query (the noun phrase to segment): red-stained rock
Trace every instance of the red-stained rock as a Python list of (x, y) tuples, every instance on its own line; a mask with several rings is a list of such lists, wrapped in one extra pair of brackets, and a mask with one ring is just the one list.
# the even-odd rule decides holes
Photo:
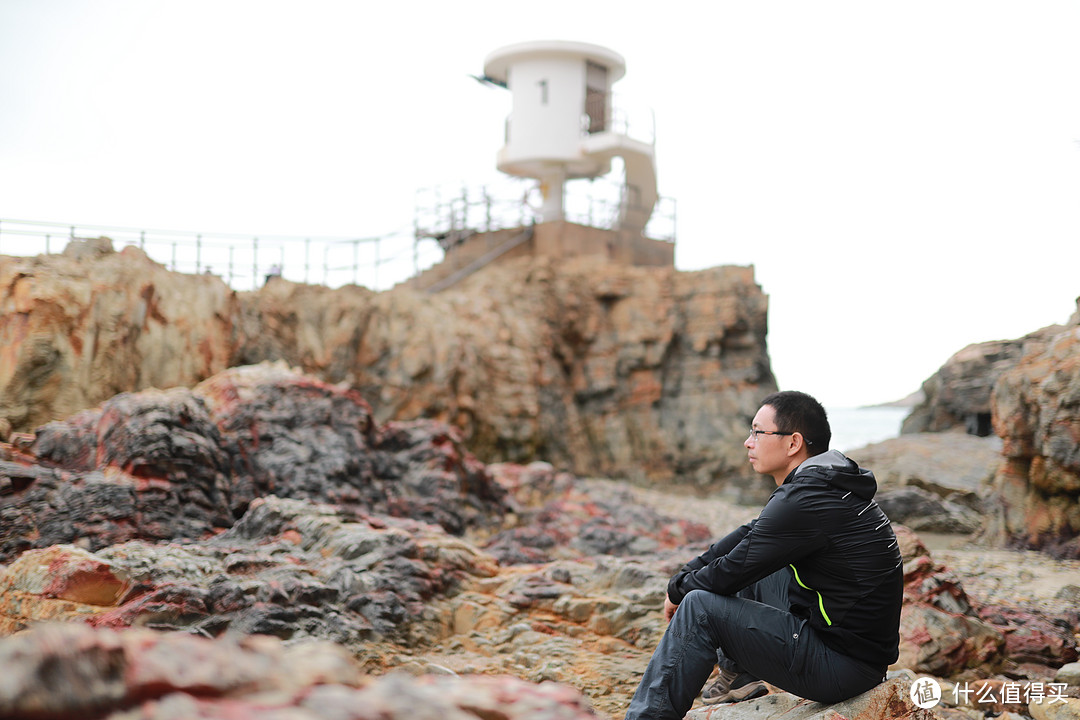
[(992, 399), (995, 431), (1002, 437), (1005, 461), (994, 479), (994, 490), (997, 501), (990, 523), (990, 536), (1000, 542), (1028, 548), (1042, 549), (1062, 557), (1080, 558), (1080, 426), (1080, 313), (1079, 309), (1069, 323), (1041, 345), (1026, 353), (1012, 369), (1004, 373), (995, 387)]
[(943, 677), (950, 677), (974, 668), (990, 672), (1000, 669), (1006, 661), (1014, 667), (1034, 663), (1043, 668), (1060, 666), (1077, 658), (1077, 643), (1073, 633), (1078, 619), (1075, 612), (1068, 616), (1054, 617), (1040, 611), (995, 605), (980, 605), (970, 599), (956, 575), (934, 561), (918, 537), (904, 526), (895, 525), (895, 530), (905, 562), (904, 587), (904, 607), (902, 612), (900, 658), (892, 667), (910, 669)]
[(1005, 642), (1001, 632), (978, 617), (976, 610), (956, 576), (934, 561), (921, 541), (907, 527), (894, 526), (904, 560), (904, 604), (901, 615), (899, 659), (891, 666), (945, 678), (975, 667), (993, 668), (1003, 662)]
[(95, 549), (134, 539), (193, 540), (210, 537), (233, 525), (254, 500), (269, 494), (332, 503), (346, 510), (373, 511), (437, 523), (459, 535), (468, 527), (501, 524), (505, 492), (468, 451), (451, 427), (431, 421), (395, 423), (376, 429), (368, 406), (357, 392), (308, 377), (279, 365), (268, 364), (227, 370), (195, 388), (120, 394), (97, 408), (42, 427), (28, 448), (0, 447), (0, 477), (8, 478), (8, 491), (0, 495), (0, 561), (28, 548), (78, 542)]
[(213, 640), (182, 634), (130, 629), (125, 631), (95, 630), (77, 625), (50, 625), (0, 641), (0, 663), (7, 669), (0, 681), (0, 718), (75, 720), (94, 717), (106, 720), (187, 718), (313, 720), (331, 717), (358, 720), (389, 720), (436, 716), (453, 720), (481, 717), (508, 720), (594, 720), (596, 716), (578, 690), (552, 683), (538, 685), (507, 677), (439, 677), (415, 678), (400, 674), (377, 679), (364, 676), (355, 660), (331, 643), (309, 643), (287, 647), (274, 638), (231, 636)]
[(465, 579), (491, 577), (497, 572), (496, 560), (434, 526), (390, 518), (343, 520), (333, 508), (271, 497), (257, 500), (234, 528), (203, 544), (152, 545), (136, 542), (114, 545), (93, 554), (76, 548), (60, 546), (25, 553), (0, 573), (0, 636), (47, 619), (77, 620), (96, 627), (120, 628), (137, 625), (218, 635), (226, 630), (291, 638), (330, 638), (356, 649), (372, 639), (424, 643), (427, 604), (455, 593)]
[(974, 616), (976, 613), (958, 578), (933, 560), (930, 555), (916, 557), (904, 565), (904, 593), (906, 602), (930, 605), (947, 612)]
[[(535, 683), (557, 679), (582, 688), (609, 716), (617, 718), (664, 626), (661, 610), (666, 576), (714, 537), (691, 510), (673, 518), (613, 480), (583, 480), (545, 465), (486, 467), (467, 451), (458, 430), (434, 420), (375, 422), (375, 414), (357, 392), (271, 364), (229, 370), (194, 388), (118, 395), (100, 408), (43, 429), (32, 442), (3, 446), (0, 459), (0, 545), (11, 564), (0, 569), (0, 637), (54, 618), (104, 631), (139, 626), (220, 638), (274, 636), (295, 645), (314, 638), (330, 639), (377, 670), (441, 663), (467, 673), (510, 671)], [(1033, 653), (1034, 633), (1024, 645), (1008, 645), (1009, 628), (985, 622), (955, 576), (936, 563), (913, 533), (896, 527), (906, 563), (903, 664), (940, 675), (988, 673)], [(171, 665), (173, 655), (152, 661), (126, 706), (130, 717), (362, 717), (394, 717), (401, 697), (416, 710), (412, 689), (358, 701), (351, 688), (330, 683), (299, 688), (282, 682), (253, 694), (211, 687), (198, 672)], [(56, 558), (44, 563), (29, 548), (55, 545), (58, 537), (90, 549), (49, 548)], [(92, 644), (86, 648), (87, 662), (117, 665), (117, 657)], [(199, 656), (206, 649), (177, 643), (175, 659)], [(502, 708), (530, 695), (518, 692), (498, 698)], [(431, 705), (450, 717), (462, 708)], [(847, 717), (846, 710), (822, 708), (821, 712)]]
[(688, 546), (706, 546), (713, 540), (709, 527), (689, 519), (668, 517), (651, 508), (634, 502), (627, 489), (600, 482), (580, 481), (565, 473), (558, 473), (547, 463), (534, 463), (526, 467), (507, 464), (494, 465), (492, 472), (497, 482), (509, 491), (514, 513), (512, 526), (496, 534), (485, 544), (485, 548), (505, 564), (528, 564), (559, 559), (585, 557), (601, 554), (631, 556)]
[(905, 604), (902, 610), (900, 630), (901, 636), (900, 656), (892, 668), (906, 668), (940, 677), (949, 677), (969, 669), (977, 668), (990, 673), (1004, 660), (1005, 639), (1000, 631), (977, 618), (962, 614), (946, 612), (931, 606), (920, 604)]
[(1069, 616), (1051, 617), (1033, 611), (996, 605), (979, 607), (979, 616), (1004, 632), (1006, 642), (1005, 655), (1015, 663), (1036, 663), (1043, 666), (1056, 667), (1076, 661), (1078, 657), (1076, 631), (1080, 626), (1080, 611), (1074, 610)]
[(311, 648), (293, 651), (272, 638), (230, 636), (214, 641), (181, 633), (160, 633), (147, 630), (96, 630), (80, 624), (58, 624), (41, 626), (0, 641), (0, 662), (10, 669), (0, 687), (0, 717), (36, 717), (69, 718), (99, 716), (135, 703), (177, 692), (209, 698), (255, 696), (260, 693), (289, 694), (323, 682), (361, 684), (360, 671), (344, 651), (329, 643), (320, 643), (316, 663)]
[(123, 572), (82, 549), (71, 546), (53, 546), (43, 550), (24, 553), (8, 567), (5, 576), (20, 579), (8, 589), (39, 594), (46, 598), (51, 598), (89, 605), (108, 606), (114, 605), (129, 589), (130, 583)]

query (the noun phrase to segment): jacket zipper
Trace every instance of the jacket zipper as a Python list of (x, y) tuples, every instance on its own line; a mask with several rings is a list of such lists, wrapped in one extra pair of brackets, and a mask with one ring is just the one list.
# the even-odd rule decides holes
[(823, 601), (823, 597), (820, 592), (811, 588), (803, 583), (796, 568), (793, 564), (789, 564), (789, 566), (793, 571), (796, 581), (802, 588), (817, 593), (819, 609), (827, 625), (831, 626), (832, 622), (825, 610)]

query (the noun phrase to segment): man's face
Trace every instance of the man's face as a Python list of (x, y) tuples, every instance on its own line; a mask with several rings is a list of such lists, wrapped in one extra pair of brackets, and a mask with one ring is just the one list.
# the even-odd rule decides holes
[[(752, 432), (743, 443), (748, 450), (749, 461), (756, 472), (775, 476), (782, 472), (781, 481), (791, 460), (787, 452), (791, 438), (789, 435), (758, 435), (755, 440)], [(752, 422), (752, 429), (775, 432), (780, 430), (775, 421), (775, 411), (773, 407), (765, 405), (759, 409)]]

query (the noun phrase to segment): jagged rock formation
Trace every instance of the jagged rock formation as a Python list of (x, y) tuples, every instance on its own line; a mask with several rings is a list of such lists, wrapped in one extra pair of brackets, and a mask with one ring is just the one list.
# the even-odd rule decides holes
[(1025, 354), (1016, 365), (1001, 377), (994, 389), (993, 408), (995, 430), (1003, 439), (1004, 462), (993, 481), (1000, 502), (992, 523), (992, 531), (1003, 541), (1027, 547), (1045, 549), (1067, 557), (1080, 557), (1080, 306), (1078, 302), (1078, 309), (1067, 325)]
[(355, 391), (322, 383), (278, 365), (267, 364), (227, 370), (194, 388), (120, 394), (99, 407), (44, 426), (23, 449), (0, 452), (0, 492), (19, 500), (0, 503), (0, 560), (9, 559), (22, 550), (78, 541), (93, 550), (129, 540), (199, 540), (233, 526), (255, 500), (272, 494), (334, 505), (343, 511), (374, 512), (432, 522), (458, 535), (468, 526), (501, 523), (504, 493), (447, 428), (428, 421), (387, 424), (377, 430), (368, 407)]
[(1060, 326), (1050, 326), (1015, 340), (993, 341), (969, 345), (956, 353), (932, 376), (922, 384), (922, 399), (902, 423), (902, 433), (940, 432), (960, 428), (971, 434), (986, 437), (993, 433), (991, 402), (992, 391), (999, 378), (1018, 363), (1021, 357), (1044, 345), (1048, 338), (1061, 330)]
[(70, 242), (63, 254), (21, 258), (0, 256), (0, 416), (11, 430), (28, 432), (47, 422), (96, 405), (124, 391), (192, 385), (228, 367), (234, 334), (233, 321), (238, 311), (237, 297), (217, 276), (172, 274), (133, 246), (116, 253), (108, 239)]
[(583, 260), (562, 263), (533, 259), (509, 261), (472, 276), (449, 291), (432, 296), (401, 287), (380, 294), (354, 287), (333, 290), (275, 279), (255, 293), (232, 293), (217, 277), (172, 274), (131, 246), (116, 254), (105, 240), (72, 243), (62, 256), (0, 259), (0, 422), (21, 433), (98, 404), (123, 391), (192, 386), (228, 367), (278, 359), (324, 380), (354, 386), (371, 405), (377, 422), (426, 418), (446, 421), (460, 429), (468, 447), (483, 459), (522, 462), (541, 459), (582, 474), (683, 479), (706, 486), (729, 474), (746, 475), (740, 441), (762, 395), (776, 389), (765, 348), (767, 298), (754, 282), (752, 268), (726, 267), (684, 274), (669, 268), (616, 267)]
[[(450, 426), (432, 421), (373, 423), (369, 407), (355, 392), (270, 364), (229, 369), (194, 388), (121, 394), (101, 406), (49, 424), (22, 448), (0, 444), (0, 562), (13, 561), (2, 581), (0, 630), (12, 631), (34, 618), (62, 617), (109, 625), (147, 624), (216, 634), (227, 628), (252, 633), (330, 638), (355, 648), (373, 637), (417, 645), (438, 621), (429, 608), (434, 598), (456, 591), (465, 576), (491, 577), (498, 565), (591, 555), (654, 552), (710, 539), (705, 527), (634, 506), (622, 491), (605, 500), (582, 494), (571, 477), (542, 464), (527, 468), (495, 467), (499, 480), (466, 451)], [(487, 539), (495, 557), (453, 538), (468, 532)], [(415, 623), (427, 624), (419, 639), (410, 634)]]
[[(702, 483), (743, 457), (726, 458), (704, 442), (738, 449), (746, 417), (771, 379), (763, 349), (764, 298), (745, 268), (689, 273), (509, 263), (434, 299), (405, 292), (332, 291), (275, 280), (256, 294), (215, 293), (215, 278), (192, 279), (203, 299), (185, 300), (188, 282), (133, 252), (90, 243), (63, 257), (0, 262), (0, 408), (22, 434), (0, 445), (0, 603), (0, 656), (26, 672), (0, 689), (0, 717), (391, 717), (424, 709), (446, 717), (580, 717), (586, 702), (553, 681), (575, 686), (604, 717), (619, 718), (664, 627), (660, 611), (666, 577), (715, 535), (753, 516), (742, 508), (710, 528), (702, 524), (700, 502), (666, 514), (667, 495), (602, 480), (587, 481), (543, 463), (484, 465), (467, 451), (461, 432), (489, 456), (530, 458), (546, 452), (568, 467), (696, 474)], [(1076, 612), (981, 604), (909, 534), (897, 527), (906, 561), (901, 667), (942, 677), (1051, 678), (1053, 668), (1076, 659)], [(1077, 317), (1065, 333), (1022, 361), (996, 408), (1014, 486), (1001, 484), (1012, 534), (1034, 527), (1068, 528), (1075, 497)], [(841, 707), (810, 707), (783, 693), (767, 703), (808, 717), (929, 717), (904, 703), (902, 679)], [(122, 393), (91, 402), (92, 378), (170, 388)], [(898, 480), (938, 493), (924, 466), (896, 466)], [(90, 627), (90, 635), (38, 635), (44, 619)], [(309, 674), (282, 656), (315, 640), (332, 640), (332, 648), (299, 655)], [(702, 711), (711, 717), (769, 717), (742, 707)], [(224, 368), (271, 357), (308, 369), (305, 376), (281, 364)], [(424, 674), (420, 682), (371, 677), (395, 670)], [(70, 417), (65, 402), (90, 404)], [(23, 425), (56, 414), (64, 421)], [(433, 680), (452, 671), (474, 677)], [(258, 678), (237, 672), (255, 665)]]
[(992, 431), (1002, 439), (1002, 460), (980, 504), (985, 512), (984, 530), (987, 538), (1000, 544), (1046, 550), (1063, 557), (1080, 557), (1080, 308), (1064, 326), (1049, 326), (1013, 341), (992, 342), (969, 346), (958, 353), (922, 386), (927, 399), (904, 421), (904, 434), (965, 428), (971, 434), (985, 435)]
[[(369, 717), (338, 710), (356, 689), (339, 650), (305, 656), (320, 677), (302, 673), (280, 694), (264, 694), (290, 666), (271, 636), (298, 648), (318, 639), (344, 649), (369, 676), (402, 669), (419, 674), (513, 675), (534, 683), (554, 681), (575, 686), (604, 717), (619, 718), (664, 627), (661, 610), (667, 577), (723, 530), (701, 524), (701, 500), (691, 497), (669, 514), (670, 493), (604, 480), (582, 480), (543, 463), (482, 465), (462, 448), (451, 427), (434, 421), (376, 424), (359, 394), (271, 364), (230, 369), (190, 389), (126, 394), (42, 429), (34, 440), (0, 447), (0, 619), (0, 657), (39, 658), (25, 667), (25, 685), (0, 687), (0, 717), (86, 718), (89, 702), (101, 718), (138, 708), (139, 717), (223, 717), (227, 706), (249, 715)], [(933, 560), (915, 535), (897, 526), (906, 565), (901, 667), (945, 677), (1024, 666), (1025, 677), (1050, 677), (1051, 668), (1076, 659), (1075, 640), (1068, 631), (1077, 617), (979, 604), (967, 597), (958, 578)], [(224, 671), (214, 684), (182, 670), (192, 653), (210, 664), (254, 663), (259, 677)], [(485, 697), (494, 682), (506, 690), (505, 704), (528, 703), (533, 690), (505, 681), (472, 677), (453, 687)], [(45, 620), (90, 626), (100, 633), (73, 635), (70, 648), (37, 629)], [(50, 696), (41, 668), (66, 668), (72, 687)], [(755, 515), (751, 508), (730, 508), (716, 525), (727, 530)], [(886, 688), (860, 702), (893, 704), (894, 692)], [(96, 673), (107, 673), (107, 699), (97, 694)], [(215, 639), (193, 644), (174, 631)], [(154, 647), (176, 660), (163, 668)], [(398, 690), (413, 698), (411, 683)]]

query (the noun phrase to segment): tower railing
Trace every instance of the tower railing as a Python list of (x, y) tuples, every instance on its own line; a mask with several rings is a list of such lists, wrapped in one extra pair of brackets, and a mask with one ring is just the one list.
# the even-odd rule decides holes
[[(414, 235), (417, 242), (429, 239), (436, 240), (445, 251), (472, 234), (527, 226), (540, 221), (542, 201), (536, 180), (508, 178), (501, 183), (481, 186), (447, 185), (417, 190)], [(625, 203), (632, 209), (639, 194), (633, 188), (605, 177), (594, 180), (575, 180), (567, 183), (564, 204), (564, 217), (568, 222), (604, 229), (614, 229)], [(654, 208), (644, 234), (651, 239), (672, 242), (676, 240), (676, 206), (675, 199), (661, 196)]]
[(612, 95), (612, 102), (610, 110), (610, 117), (606, 129), (611, 132), (636, 139), (655, 146), (656, 134), (655, 114), (652, 108), (644, 105), (631, 103), (623, 96), (617, 93)]
[(419, 189), (416, 193), (413, 232), (415, 240), (434, 239), (445, 251), (471, 234), (530, 225), (536, 220), (538, 208), (530, 198), (535, 183), (511, 178), (497, 185), (472, 186), (452, 184)]

